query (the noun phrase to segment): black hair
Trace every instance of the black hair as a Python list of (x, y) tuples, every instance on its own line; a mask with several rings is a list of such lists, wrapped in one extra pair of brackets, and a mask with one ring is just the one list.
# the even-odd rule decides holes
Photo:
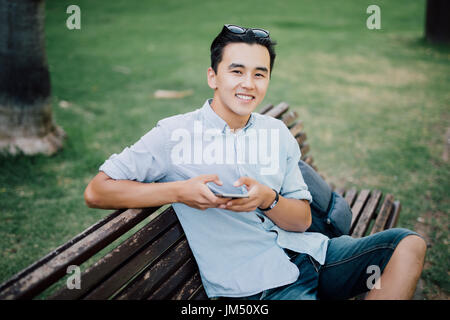
[(258, 44), (266, 47), (269, 53), (270, 59), (270, 75), (271, 75), (276, 55), (274, 47), (276, 45), (276, 41), (273, 40), (269, 37), (261, 38), (263, 37), (256, 37), (254, 33), (250, 30), (242, 34), (236, 34), (231, 32), (224, 26), (222, 30), (216, 37), (213, 41), (210, 48), (211, 58), (211, 67), (217, 75), (217, 69), (218, 65), (222, 60), (223, 54), (223, 50), (226, 45), (230, 43), (237, 43)]

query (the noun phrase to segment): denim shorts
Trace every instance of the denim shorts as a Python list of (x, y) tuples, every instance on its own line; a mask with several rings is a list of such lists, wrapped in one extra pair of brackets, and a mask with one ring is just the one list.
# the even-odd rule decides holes
[(349, 236), (340, 236), (329, 240), (325, 263), (321, 265), (310, 256), (306, 254), (297, 253), (289, 250), (285, 250), (292, 262), (296, 264), (300, 272), (298, 279), (293, 283), (283, 286), (266, 290), (257, 294), (239, 299), (254, 300), (305, 300), (328, 299), (339, 300), (348, 299), (370, 290), (370, 283), (373, 287), (375, 271), (382, 273), (398, 243), (405, 237), (409, 235), (420, 235), (407, 229), (399, 228), (393, 228), (362, 238), (353, 238)]

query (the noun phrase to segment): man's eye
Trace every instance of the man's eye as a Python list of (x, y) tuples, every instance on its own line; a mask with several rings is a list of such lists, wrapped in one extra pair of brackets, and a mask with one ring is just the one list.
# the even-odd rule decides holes
[(234, 73), (241, 74), (242, 72), (238, 70), (233, 70), (232, 72)]
[(264, 77), (264, 75), (259, 73), (257, 73), (256, 76), (259, 77)]

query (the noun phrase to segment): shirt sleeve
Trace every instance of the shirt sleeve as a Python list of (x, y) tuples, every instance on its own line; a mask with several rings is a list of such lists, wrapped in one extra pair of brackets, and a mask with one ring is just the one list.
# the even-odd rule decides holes
[(286, 169), (283, 181), (280, 192), (281, 195), (286, 198), (292, 198), (301, 200), (305, 199), (312, 203), (312, 197), (304, 180), (298, 165), (298, 163), (301, 157), (301, 152), (298, 144), (296, 140), (292, 135), (288, 129), (287, 131), (287, 136), (288, 136), (286, 140), (288, 145), (287, 148), (287, 162)]
[(166, 136), (165, 131), (158, 122), (158, 125), (138, 140), (135, 144), (130, 147), (126, 147), (120, 154), (113, 154), (100, 166), (99, 171), (102, 171), (115, 180), (133, 180), (141, 182), (153, 182), (163, 179), (167, 173), (168, 164), (164, 141), (166, 141)]

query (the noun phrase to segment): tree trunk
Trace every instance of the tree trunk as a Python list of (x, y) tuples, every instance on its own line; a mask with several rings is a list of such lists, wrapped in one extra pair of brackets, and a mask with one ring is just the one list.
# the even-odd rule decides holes
[(446, 43), (450, 43), (450, 0), (427, 0), (426, 17), (426, 28), (425, 32), (427, 40), (434, 42)]
[(62, 147), (65, 132), (60, 127), (55, 125), (52, 118), (50, 78), (48, 68), (45, 49), (44, 26), (45, 7), (44, 0), (0, 0), (0, 151), (9, 154), (16, 154), (22, 152), (27, 155), (42, 154), (51, 155)]

